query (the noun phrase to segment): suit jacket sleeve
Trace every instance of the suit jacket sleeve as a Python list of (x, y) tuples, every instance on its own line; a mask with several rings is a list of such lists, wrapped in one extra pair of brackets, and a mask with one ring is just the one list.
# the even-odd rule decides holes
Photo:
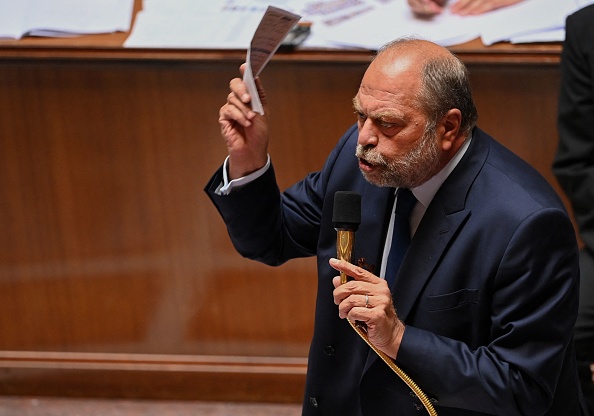
[(561, 186), (570, 200), (582, 239), (590, 251), (594, 251), (594, 104), (594, 24), (594, 5), (585, 8), (575, 14), (568, 17), (566, 27), (566, 38), (563, 49), (561, 64), (561, 86), (558, 111), (559, 147), (553, 166), (553, 170)]
[(270, 265), (279, 265), (293, 258), (313, 256), (317, 254), (318, 240), (322, 218), (322, 212), (326, 196), (327, 178), (332, 170), (341, 151), (356, 128), (354, 125), (343, 136), (328, 158), (322, 171), (311, 173), (302, 180), (281, 193), (277, 185), (273, 166), (258, 179), (224, 196), (215, 194), (215, 190), (222, 180), (222, 166), (205, 187), (207, 193), (223, 218), (232, 241), (237, 251), (245, 257)]

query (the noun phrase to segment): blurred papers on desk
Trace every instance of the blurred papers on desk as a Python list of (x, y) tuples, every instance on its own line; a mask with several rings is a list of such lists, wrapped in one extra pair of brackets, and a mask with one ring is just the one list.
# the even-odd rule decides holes
[(403, 36), (415, 36), (431, 40), (444, 46), (450, 46), (481, 38), (485, 46), (506, 40), (513, 43), (536, 42), (563, 42), (565, 17), (594, 0), (525, 0), (517, 4), (477, 16), (457, 16), (450, 13), (447, 7), (443, 14), (429, 19), (418, 18), (410, 10), (406, 0), (231, 0), (217, 2), (210, 0), (144, 0), (144, 7), (137, 17), (132, 33), (125, 42), (125, 47), (148, 48), (246, 49), (253, 34), (266, 8), (271, 5), (303, 16), (301, 21), (312, 22), (311, 34), (302, 46), (310, 48), (358, 48), (375, 50), (388, 41)]
[(130, 30), (135, 0), (0, 0), (0, 38), (18, 39), (24, 36), (41, 36), (58, 37), (119, 32), (126, 32)]
[(134, 27), (124, 46), (140, 48), (185, 48), (208, 49), (247, 49), (254, 33), (268, 4), (260, 1), (260, 7), (228, 11), (221, 5), (225, 2), (213, 0), (144, 0), (143, 9), (137, 14)]

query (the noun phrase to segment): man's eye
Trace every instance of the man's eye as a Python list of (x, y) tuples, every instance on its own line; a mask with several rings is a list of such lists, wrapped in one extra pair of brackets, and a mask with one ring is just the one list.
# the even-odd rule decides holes
[(360, 112), (356, 111), (355, 110), (355, 114), (358, 120), (363, 121), (365, 121), (367, 117), (366, 115)]

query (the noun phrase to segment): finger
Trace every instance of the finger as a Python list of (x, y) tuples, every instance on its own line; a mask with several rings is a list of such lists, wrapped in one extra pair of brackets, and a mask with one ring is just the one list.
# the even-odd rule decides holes
[[(366, 324), (374, 320), (373, 313), (370, 309), (360, 306), (358, 307), (353, 307), (345, 314), (344, 318), (354, 322), (361, 322)], [(339, 317), (340, 315), (340, 307), (339, 309)]]
[(503, 7), (511, 5), (517, 3), (522, 0), (460, 0), (451, 6), (451, 11), (453, 14), (464, 15), (476, 15), (481, 14)]
[(365, 294), (364, 296), (365, 300), (364, 299), (364, 304), (363, 306), (368, 309), (374, 308), (373, 307), (372, 300), (372, 296), (368, 294)]
[(344, 260), (339, 260), (335, 258), (331, 258), (329, 263), (336, 271), (342, 272), (358, 281), (373, 283), (378, 283), (383, 280), (362, 268), (354, 265)]
[[(251, 105), (248, 105), (251, 103), (252, 99), (246, 84), (241, 78), (235, 78), (230, 81), (229, 86), (231, 93), (238, 97), (239, 101), (244, 104), (245, 104), (247, 109), (251, 110)], [(265, 109), (265, 113), (267, 113), (267, 100), (265, 90), (261, 81), (259, 78), (255, 78), (254, 80), (256, 87), (257, 92), (259, 97), (262, 104)], [(240, 68), (240, 72), (244, 73), (245, 63)]]
[(481, 0), (476, 1), (464, 0), (460, 0), (452, 6), (451, 10), (452, 14), (456, 14), (462, 16), (475, 15), (484, 13), (492, 8), (489, 4)]
[(430, 0), (408, 0), (408, 3), (412, 11), (418, 15), (423, 16), (430, 16), (434, 15), (439, 14), (443, 11), (442, 5), (436, 1)]
[(237, 123), (244, 127), (248, 127), (251, 126), (251, 121), (255, 114), (250, 110), (240, 109), (237, 105), (231, 104), (226, 104), (219, 110), (219, 123), (221, 127), (226, 128), (233, 127)]
[(333, 292), (334, 303), (338, 305), (347, 299), (351, 296), (356, 296), (368, 294), (371, 294), (373, 288), (370, 283), (365, 282), (361, 282), (354, 280), (349, 281), (343, 284), (340, 283), (340, 276), (333, 277), (333, 283), (335, 284), (335, 288)]
[(333, 294), (334, 302), (337, 306), (350, 296), (354, 294), (359, 292), (358, 285), (356, 281), (351, 281), (344, 284), (341, 283), (340, 275), (333, 278), (333, 283), (335, 287)]
[[(353, 315), (353, 310), (358, 309), (371, 309), (370, 302), (370, 296), (365, 294), (356, 294), (348, 297), (339, 304), (339, 317), (344, 319)], [(358, 311), (354, 313), (358, 316), (365, 315), (365, 311)]]
[(249, 93), (246, 85), (241, 78), (233, 78), (229, 83), (229, 88), (232, 94), (236, 96), (242, 103), (247, 104), (251, 101), (251, 97)]
[(243, 114), (247, 118), (251, 120), (255, 117), (256, 113), (252, 110), (249, 99), (246, 103), (244, 98), (246, 97), (242, 98), (232, 92), (227, 95), (227, 104), (228, 106), (227, 110), (233, 111), (235, 108)]
[(226, 120), (236, 121), (245, 127), (251, 126), (251, 121), (255, 116), (255, 112), (253, 112), (250, 105), (251, 98), (248, 92), (245, 84), (239, 77), (231, 80), (229, 84), (230, 92), (227, 97), (227, 104), (222, 107), (219, 113), (219, 122)]
[(474, 0), (458, 0), (451, 5), (450, 10), (451, 13), (458, 14), (465, 10), (466, 7), (468, 7), (468, 4), (472, 2)]
[(342, 283), (341, 282), (340, 276), (335, 276), (332, 280), (332, 282), (334, 286), (334, 288), (338, 288)]
[[(267, 104), (265, 91), (262, 83), (258, 77), (254, 78), (256, 86), (257, 91), (263, 106)], [(251, 102), (251, 97), (249, 97), (249, 93), (247, 91), (247, 87), (246, 89), (244, 84), (241, 92), (247, 94), (242, 96), (242, 100), (246, 103)], [(243, 78), (247, 64), (248, 63), (243, 63), (240, 67), (240, 73)]]

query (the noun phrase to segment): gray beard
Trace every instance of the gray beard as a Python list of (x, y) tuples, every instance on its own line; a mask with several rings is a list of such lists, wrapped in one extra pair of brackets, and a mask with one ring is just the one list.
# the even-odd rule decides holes
[(380, 168), (380, 171), (373, 174), (368, 174), (362, 171), (364, 178), (370, 183), (380, 187), (406, 188), (410, 189), (421, 185), (437, 173), (439, 167), (440, 157), (440, 153), (434, 129), (424, 131), (423, 136), (416, 147), (411, 150), (406, 156), (398, 160), (390, 160), (378, 152), (372, 147), (367, 148), (361, 145), (357, 144), (356, 156), (363, 159)]

